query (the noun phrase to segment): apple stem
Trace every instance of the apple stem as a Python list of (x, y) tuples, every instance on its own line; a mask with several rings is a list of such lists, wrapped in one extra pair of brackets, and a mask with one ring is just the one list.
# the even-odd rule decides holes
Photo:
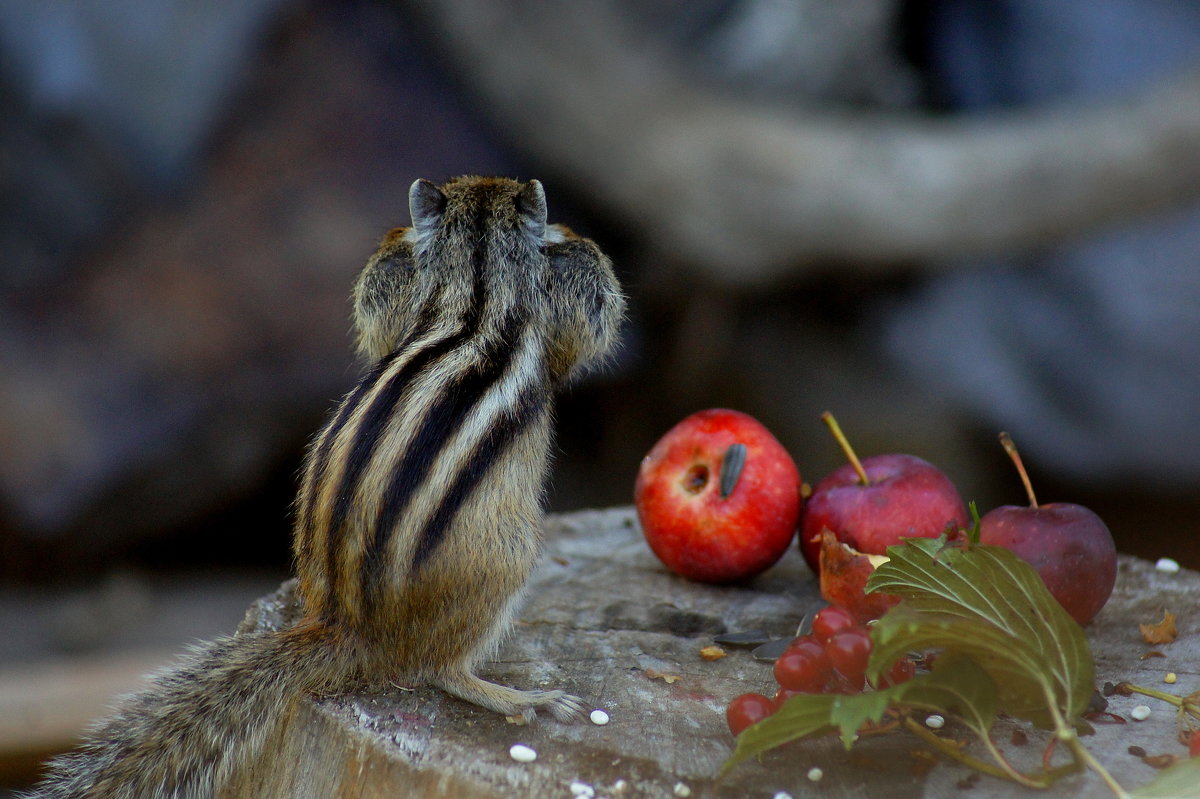
[(721, 501), (727, 499), (732, 493), (737, 484), (746, 462), (747, 448), (744, 443), (738, 442), (728, 447), (722, 459), (719, 475), (719, 493)]
[(862, 485), (870, 485), (870, 480), (861, 463), (832, 413), (827, 411), (821, 414), (821, 420), (826, 424), (856, 472)]
[(1037, 509), (1039, 506), (1031, 482), (1015, 444), (1008, 432), (1000, 432), (999, 439), (1003, 448), (1015, 465), (1027, 493), (1031, 508)]

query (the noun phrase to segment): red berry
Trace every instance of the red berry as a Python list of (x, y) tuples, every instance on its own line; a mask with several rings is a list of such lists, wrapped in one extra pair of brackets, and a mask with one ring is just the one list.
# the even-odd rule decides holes
[(881, 675), (878, 687), (886, 688), (906, 682), (912, 679), (915, 675), (915, 663), (907, 657), (902, 657), (895, 662), (888, 670)]
[(770, 716), (774, 711), (775, 705), (772, 700), (760, 694), (754, 693), (748, 693), (739, 696), (732, 700), (727, 708), (726, 715), (728, 724), (731, 731), (735, 736), (740, 734), (746, 728)]
[(813, 618), (812, 629), (812, 635), (822, 642), (827, 642), (832, 635), (857, 624), (856, 618), (849, 610), (837, 605), (829, 605), (818, 611)]
[(784, 703), (788, 699), (795, 695), (799, 694), (804, 692), (795, 691), (781, 687), (776, 693), (773, 701), (776, 709), (779, 709)]
[(806, 651), (820, 658), (825, 658), (825, 646), (823, 642), (811, 635), (805, 635), (795, 638), (789, 645), (787, 650)]
[(826, 644), (826, 652), (835, 670), (843, 676), (851, 683), (861, 687), (872, 647), (869, 635), (865, 628), (851, 627), (835, 633)]
[(774, 672), (775, 678), (781, 687), (793, 691), (809, 693), (818, 693), (822, 691), (831, 668), (830, 660), (824, 651), (817, 653), (806, 647), (788, 649), (775, 661)]
[(856, 681), (851, 680), (836, 670), (830, 673), (823, 693), (832, 694), (843, 694), (848, 695), (860, 693), (863, 689), (864, 685), (864, 681), (861, 677)]

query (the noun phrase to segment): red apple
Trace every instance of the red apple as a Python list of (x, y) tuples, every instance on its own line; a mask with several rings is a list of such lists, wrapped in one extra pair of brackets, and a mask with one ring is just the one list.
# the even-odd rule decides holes
[(1030, 502), (1029, 506), (1001, 506), (990, 511), (982, 517), (980, 524), (980, 544), (1007, 547), (1037, 571), (1051, 594), (1080, 625), (1088, 623), (1106, 603), (1115, 584), (1117, 569), (1116, 549), (1110, 530), (1095, 513), (1083, 506), (1071, 503), (1038, 504), (1026, 471), (1014, 444), (1007, 433), (1001, 433), (1001, 442), (1016, 466), (1026, 489)]
[(945, 474), (926, 461), (907, 454), (888, 454), (869, 457), (860, 462), (831, 414), (825, 413), (822, 417), (845, 452), (850, 462), (832, 472), (815, 486), (805, 505), (800, 527), (800, 546), (806, 561), (815, 572), (819, 570), (820, 534), (827, 528), (840, 540), (863, 554), (884, 555), (887, 547), (899, 544), (903, 538), (936, 537), (950, 528), (954, 531), (966, 526), (968, 518), (966, 507), (955, 486)]
[(651, 549), (668, 568), (683, 576), (705, 582), (726, 582), (751, 577), (775, 563), (787, 549), (795, 532), (800, 508), (800, 473), (786, 450), (762, 424), (740, 411), (713, 409), (697, 412), (675, 425), (658, 441), (642, 461), (635, 484), (635, 504), (644, 534)]

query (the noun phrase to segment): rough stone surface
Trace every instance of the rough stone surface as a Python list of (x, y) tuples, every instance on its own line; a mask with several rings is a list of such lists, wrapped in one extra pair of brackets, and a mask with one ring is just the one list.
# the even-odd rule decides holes
[[(946, 760), (922, 774), (918, 739), (901, 732), (861, 741), (848, 755), (835, 740), (807, 741), (740, 766), (719, 784), (714, 778), (733, 745), (724, 720), (725, 703), (741, 692), (771, 690), (770, 667), (739, 648), (712, 662), (698, 655), (717, 633), (761, 628), (781, 638), (795, 630), (805, 613), (820, 604), (816, 583), (796, 551), (748, 585), (721, 587), (692, 584), (665, 571), (644, 544), (631, 509), (583, 512), (549, 519), (545, 560), (533, 578), (518, 625), (497, 660), (483, 670), (487, 677), (518, 687), (565, 688), (610, 713), (609, 725), (559, 724), (548, 719), (520, 727), (425, 687), (402, 685), (303, 702), (295, 723), (274, 742), (260, 764), (247, 771), (232, 796), (326, 795), (384, 796), (403, 788), (410, 795), (470, 797), (569, 796), (572, 782), (587, 783), (599, 797), (672, 797), (679, 782), (691, 788), (692, 796), (771, 797), (781, 790), (800, 797), (815, 790), (806, 773), (815, 765), (825, 772), (817, 790), (824, 797), (959, 797), (970, 771)], [(1184, 694), (1200, 689), (1200, 640), (1192, 620), (1200, 610), (1200, 575), (1187, 570), (1172, 575), (1156, 572), (1151, 563), (1123, 556), (1114, 598), (1087, 631), (1096, 657), (1098, 682), (1127, 680)], [(1113, 697), (1109, 709), (1127, 722), (1099, 725), (1087, 744), (1128, 787), (1148, 783), (1156, 772), (1126, 750), (1136, 744), (1150, 754), (1181, 753), (1170, 707), (1153, 699)], [(1010, 745), (1014, 723), (1000, 722), (994, 737), (1015, 762), (1033, 767), (1041, 757), (1047, 735), (1029, 728), (1025, 746)], [(1137, 624), (1159, 621), (1164, 608), (1178, 614), (1181, 636), (1172, 644), (1150, 647), (1142, 643)], [(287, 584), (282, 592), (259, 602), (245, 624), (278, 626), (293, 615)], [(1092, 775), (1071, 776), (1039, 797), (1103, 796), (1105, 790)], [(985, 777), (976, 785), (990, 797), (1031, 796), (1032, 791)], [(519, 742), (539, 753), (534, 763), (515, 763), (508, 750)], [(1131, 707), (1146, 702), (1154, 711), (1144, 723), (1127, 720)], [(1168, 670), (1179, 675), (1174, 687), (1161, 684)], [(1166, 656), (1142, 659), (1152, 648)]]

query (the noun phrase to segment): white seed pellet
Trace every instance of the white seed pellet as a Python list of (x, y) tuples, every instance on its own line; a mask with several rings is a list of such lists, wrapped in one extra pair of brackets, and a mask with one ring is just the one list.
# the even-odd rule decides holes
[(579, 781), (575, 781), (570, 784), (570, 789), (572, 796), (584, 799), (593, 799), (595, 792), (594, 788), (589, 784)]
[(600, 709), (596, 709), (591, 712), (589, 717), (591, 722), (596, 725), (604, 725), (608, 723), (610, 719), (609, 714), (603, 710)]
[(537, 757), (536, 751), (532, 748), (523, 744), (514, 744), (509, 751), (510, 757), (515, 761), (523, 763), (529, 763), (535, 761)]
[(784, 791), (778, 791), (773, 797), (773, 799), (794, 799), (791, 795)]
[(930, 714), (925, 720), (925, 725), (932, 729), (939, 729), (944, 726), (945, 720), (941, 715), (935, 714)]
[(823, 777), (823, 770), (818, 767), (811, 767), (806, 775), (809, 780), (813, 782), (819, 782)]
[(689, 786), (682, 782), (677, 782), (673, 788), (673, 793), (679, 797), (691, 797), (692, 792)]
[(1130, 717), (1137, 721), (1142, 721), (1147, 719), (1151, 714), (1151, 710), (1149, 706), (1145, 705), (1136, 705), (1130, 712)]
[(612, 792), (620, 794), (624, 792), (628, 787), (628, 783), (623, 779), (618, 779), (613, 783), (612, 788)]
[(1168, 684), (1172, 684), (1176, 683), (1177, 679), (1177, 675), (1173, 672), (1169, 672), (1163, 677), (1163, 682)]
[(1180, 564), (1175, 559), (1165, 557), (1157, 560), (1155, 564), (1155, 569), (1160, 572), (1173, 574), (1179, 572), (1181, 568)]

